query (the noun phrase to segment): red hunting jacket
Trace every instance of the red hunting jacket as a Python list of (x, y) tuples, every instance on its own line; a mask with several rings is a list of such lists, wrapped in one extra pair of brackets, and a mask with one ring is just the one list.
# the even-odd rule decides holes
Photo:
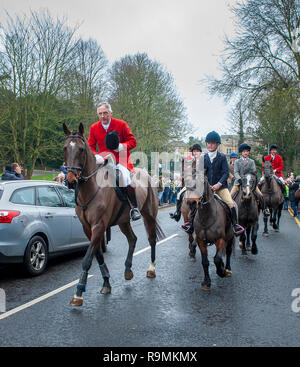
[[(112, 118), (107, 132), (103, 127), (101, 122), (99, 121), (91, 125), (88, 143), (92, 150), (94, 154), (100, 154), (104, 157), (111, 153), (113, 154), (117, 162), (123, 165), (129, 169), (129, 170), (134, 171), (134, 168), (130, 153), (130, 151), (136, 147), (137, 143), (135, 138), (131, 130), (128, 125), (125, 121)], [(114, 130), (118, 133), (120, 138), (120, 142), (124, 147), (124, 151), (120, 152), (111, 151), (106, 148), (105, 143), (105, 138), (106, 134)], [(96, 149), (97, 144), (99, 150), (97, 153)]]
[[(272, 163), (272, 167), (274, 171), (276, 169), (275, 175), (278, 177), (284, 177), (282, 173), (283, 168), (284, 170), (283, 160), (281, 156), (277, 154), (276, 153), (275, 157), (271, 163)], [(266, 162), (267, 161), (271, 161), (272, 156), (270, 154), (264, 158)], [(262, 168), (263, 170), (263, 166), (262, 164)]]

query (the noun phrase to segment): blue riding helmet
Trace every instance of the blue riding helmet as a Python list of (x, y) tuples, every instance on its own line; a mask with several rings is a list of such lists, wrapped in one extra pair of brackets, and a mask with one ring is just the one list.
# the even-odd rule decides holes
[(245, 150), (251, 151), (251, 147), (246, 143), (242, 143), (241, 145), (240, 143), (239, 150), (240, 153)]
[(234, 152), (233, 151), (230, 155), (230, 158), (239, 158), (238, 154)]
[(216, 132), (214, 131), (212, 131), (208, 133), (206, 137), (205, 142), (213, 143), (217, 143), (221, 144), (221, 139), (220, 135)]

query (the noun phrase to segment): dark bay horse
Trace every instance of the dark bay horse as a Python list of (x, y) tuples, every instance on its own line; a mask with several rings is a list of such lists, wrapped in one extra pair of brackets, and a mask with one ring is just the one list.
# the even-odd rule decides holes
[[(273, 228), (276, 232), (279, 232), (279, 224), (281, 215), (282, 207), (283, 209), (284, 196), (279, 185), (279, 184), (273, 176), (273, 170), (272, 165), (270, 161), (265, 161), (263, 167), (263, 172), (265, 181), (261, 188), (262, 193), (264, 198), (266, 207), (268, 207), (270, 211), (270, 223), (272, 224)], [(268, 236), (268, 217), (264, 216), (264, 230), (263, 235)]]
[[(107, 228), (117, 224), (122, 232), (126, 236), (129, 246), (127, 257), (125, 263), (125, 279), (130, 280), (134, 276), (131, 269), (133, 255), (137, 239), (130, 224), (130, 206), (125, 198), (121, 199), (116, 188), (116, 170), (114, 165), (105, 164), (97, 166), (95, 157), (84, 136), (84, 129), (81, 123), (77, 131), (72, 132), (63, 124), (64, 131), (67, 136), (64, 146), (64, 159), (68, 172), (67, 179), (69, 183), (75, 182), (76, 213), (82, 224), (85, 233), (91, 242), (82, 262), (82, 273), (78, 283), (76, 293), (70, 302), (71, 306), (81, 306), (83, 302), (82, 294), (86, 289), (88, 273), (95, 255), (104, 281), (100, 293), (105, 294), (111, 293), (110, 276), (108, 268), (104, 261), (103, 250), (100, 243)], [(157, 221), (158, 206), (157, 193), (157, 188), (152, 185), (151, 178), (145, 170), (137, 169), (132, 178), (132, 184), (135, 184), (138, 206), (142, 215), (151, 248), (151, 257), (150, 266), (147, 272), (147, 277), (155, 278), (155, 252), (157, 239), (163, 238), (164, 235)]]
[[(254, 193), (256, 186), (256, 175), (248, 174), (242, 177), (242, 183), (241, 187), (239, 191), (234, 199), (237, 204), (238, 208), (238, 223), (245, 228), (245, 231), (241, 234), (240, 239), (242, 246), (242, 256), (247, 257), (247, 250), (251, 249), (251, 253), (255, 255), (258, 253), (257, 244), (256, 245), (257, 234), (259, 226), (258, 222), (259, 216), (259, 209), (256, 197)], [(250, 249), (250, 237), (251, 236), (252, 245)]]
[[(204, 176), (204, 186), (203, 193), (198, 202), (197, 212), (194, 221), (194, 225), (195, 239), (201, 252), (202, 260), (202, 264), (205, 276), (201, 289), (204, 290), (210, 290), (211, 284), (211, 280), (209, 274), (209, 265), (207, 247), (208, 243), (215, 244), (216, 248), (216, 252), (214, 259), (217, 274), (221, 277), (229, 277), (232, 275), (230, 263), (230, 258), (234, 247), (235, 239), (232, 226), (230, 210), (226, 204), (217, 199), (211, 189), (206, 176)], [(225, 267), (222, 257), (226, 252), (226, 265)]]

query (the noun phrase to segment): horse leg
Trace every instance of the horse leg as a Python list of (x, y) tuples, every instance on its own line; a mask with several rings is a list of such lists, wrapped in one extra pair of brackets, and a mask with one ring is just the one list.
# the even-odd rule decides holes
[(201, 290), (210, 290), (211, 284), (211, 280), (209, 274), (209, 263), (208, 258), (207, 247), (203, 242), (198, 239), (196, 239), (196, 241), (200, 250), (201, 254), (203, 270), (204, 270), (204, 279), (202, 283), (201, 284)]
[(264, 229), (263, 234), (264, 236), (268, 236), (269, 235), (268, 228), (268, 216), (263, 215), (265, 216), (263, 217), (264, 223)]
[(222, 257), (222, 252), (224, 248), (225, 244), (225, 240), (223, 239), (219, 239), (216, 244), (216, 253), (214, 257), (214, 262), (217, 270), (216, 271), (217, 274), (222, 278), (226, 276), (226, 273), (223, 260)]
[(274, 231), (277, 232), (278, 232), (278, 226), (276, 222), (277, 222), (278, 213), (278, 209), (277, 207), (274, 211), (274, 215), (272, 224), (273, 226)]
[(71, 307), (72, 306), (82, 306), (83, 302), (83, 300), (82, 293), (86, 291), (86, 287), (88, 275), (88, 271), (90, 268), (92, 263), (93, 257), (93, 247), (92, 242), (89, 246), (85, 255), (82, 262), (82, 273), (80, 277), (79, 281), (77, 285), (77, 289), (76, 293), (70, 302)]
[(196, 261), (195, 254), (196, 256), (196, 249), (197, 245), (195, 241), (194, 240), (193, 236), (190, 234), (188, 234), (189, 238), (189, 256), (191, 257), (191, 261)]
[(249, 225), (247, 225), (246, 232), (246, 250), (249, 251), (251, 250), (250, 239), (251, 230), (251, 226)]
[(247, 258), (248, 256), (247, 257), (246, 242), (246, 236), (245, 231), (241, 234), (240, 239), (240, 240), (242, 244), (242, 257), (243, 257)]
[(110, 294), (111, 292), (111, 286), (109, 282), (110, 275), (107, 266), (104, 261), (104, 257), (103, 254), (102, 249), (99, 248), (95, 255), (104, 281), (103, 284), (102, 288), (100, 291), (101, 294)]
[(278, 208), (278, 213), (277, 220), (278, 232), (279, 230), (279, 224), (281, 216), (282, 208), (283, 208), (283, 204), (281, 204)]
[(144, 213), (143, 216), (144, 220), (144, 224), (148, 235), (148, 239), (151, 249), (151, 258), (149, 267), (145, 275), (149, 278), (155, 278), (156, 276), (155, 268), (156, 262), (155, 264), (156, 255), (156, 251), (157, 231), (157, 224), (156, 217), (152, 216), (148, 214)]
[(148, 239), (151, 249), (151, 258), (149, 267), (147, 271), (146, 276), (149, 278), (155, 278), (156, 276), (155, 268), (156, 250), (156, 234), (154, 229), (152, 233), (151, 232)]
[(257, 255), (258, 251), (256, 243), (258, 228), (259, 227), (258, 220), (252, 227), (251, 239), (252, 243), (251, 252), (253, 255)]
[(133, 255), (137, 239), (135, 235), (129, 222), (128, 223), (120, 224), (119, 226), (123, 234), (126, 236), (129, 246), (127, 257), (125, 263), (125, 271), (124, 276), (126, 280), (131, 280), (133, 277), (133, 273), (131, 269), (132, 265), (132, 263)]
[(226, 277), (231, 277), (232, 275), (231, 267), (230, 263), (232, 251), (233, 250), (234, 242), (235, 241), (234, 236), (232, 239), (228, 240), (226, 248), (226, 266), (225, 264)]

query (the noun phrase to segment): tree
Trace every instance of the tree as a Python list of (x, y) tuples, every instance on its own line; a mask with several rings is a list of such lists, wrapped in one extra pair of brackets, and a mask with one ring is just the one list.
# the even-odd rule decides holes
[(178, 140), (185, 136), (187, 127), (186, 117), (184, 104), (178, 95), (172, 76), (158, 63), (152, 60), (145, 54), (137, 54), (132, 56), (128, 55), (113, 64), (111, 72), (111, 94), (110, 99), (115, 117), (120, 118), (127, 121), (131, 127), (137, 139), (139, 149), (145, 153), (149, 153), (153, 151), (167, 151), (174, 141)]
[(0, 140), (1, 157), (7, 161), (16, 161), (28, 169), (27, 176), (30, 177), (37, 161), (60, 165), (62, 159), (62, 146), (64, 138), (61, 126), (62, 121), (78, 126), (79, 121), (88, 125), (96, 118), (95, 105), (104, 94), (106, 79), (105, 74), (107, 65), (107, 61), (101, 48), (94, 40), (85, 41), (75, 38), (75, 33), (79, 27), (69, 27), (66, 19), (53, 19), (48, 12), (43, 12), (33, 12), (28, 16), (12, 18), (8, 15), (7, 25), (1, 25), (0, 42), (1, 49), (0, 68), (0, 125), (2, 129)]
[(296, 166), (297, 156), (297, 152), (299, 152), (300, 142), (300, 132), (298, 108), (294, 105), (294, 101), (297, 97), (293, 88), (281, 89), (277, 87), (271, 90), (263, 97), (262, 97), (257, 105), (252, 107), (253, 122), (252, 123), (254, 136), (262, 141), (261, 154), (266, 153), (265, 147), (269, 146), (273, 143), (279, 144), (280, 154), (282, 155), (287, 166), (291, 167)]
[(238, 2), (236, 6), (231, 9), (236, 18), (236, 37), (232, 40), (225, 38), (225, 47), (221, 61), (222, 78), (218, 80), (212, 77), (207, 78), (209, 90), (214, 94), (219, 94), (228, 99), (236, 94), (251, 95), (252, 98), (270, 88), (275, 78), (286, 85), (298, 85), (300, 78), (300, 55), (293, 47), (295, 29), (300, 26), (300, 10), (296, 0), (248, 0), (244, 2)]
[[(247, 127), (254, 131), (256, 138), (265, 141), (272, 137), (274, 143), (294, 144), (292, 149), (286, 148), (290, 153), (286, 152), (286, 157), (291, 161), (297, 156), (298, 142), (294, 140), (299, 134), (299, 122), (298, 118), (300, 111), (299, 85), (300, 81), (300, 54), (295, 47), (295, 39), (298, 35), (296, 31), (300, 26), (300, 9), (298, 0), (248, 0), (238, 2), (232, 9), (236, 22), (236, 35), (231, 39), (225, 37), (225, 47), (220, 64), (223, 76), (219, 79), (209, 76), (205, 79), (210, 93), (223, 96), (226, 101), (235, 98), (238, 102), (234, 113), (234, 128), (238, 127), (241, 134), (246, 122)], [(283, 107), (282, 111), (277, 110), (279, 105)], [(270, 111), (278, 111), (278, 116)], [(278, 103), (273, 105), (269, 103)]]
[(106, 91), (108, 82), (107, 73), (108, 62), (100, 45), (94, 40), (90, 39), (86, 41), (79, 39), (74, 50), (74, 55), (69, 69), (65, 72), (64, 79), (65, 87), (63, 92), (63, 96), (74, 104), (74, 108), (72, 118), (72, 123), (78, 125), (81, 121), (87, 130), (91, 123), (95, 121), (96, 113), (95, 107), (106, 95)]

